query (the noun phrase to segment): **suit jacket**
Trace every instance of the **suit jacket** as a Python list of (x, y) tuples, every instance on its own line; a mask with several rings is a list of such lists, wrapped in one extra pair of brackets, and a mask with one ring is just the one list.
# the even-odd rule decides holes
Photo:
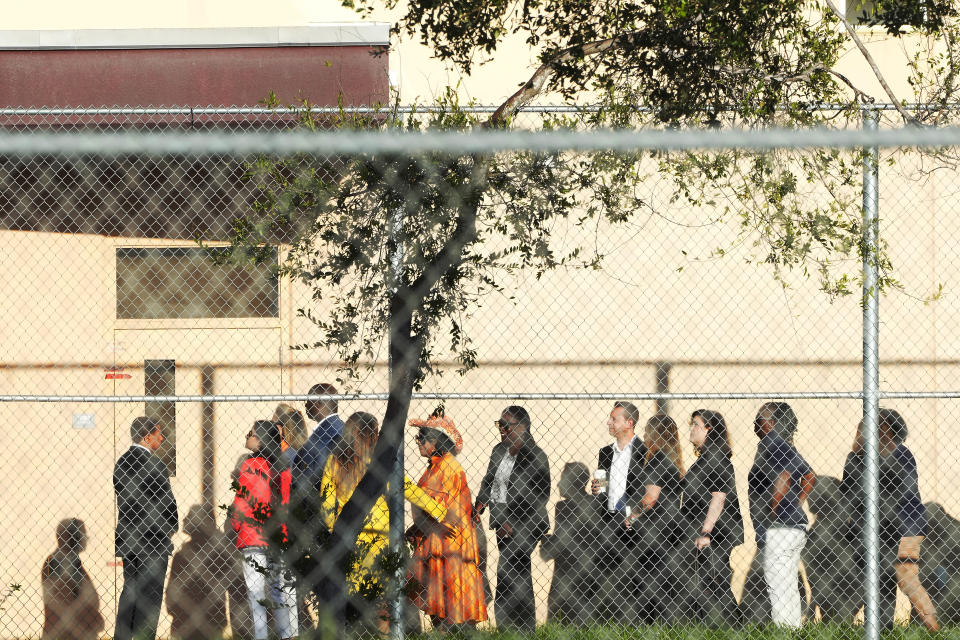
[(143, 447), (132, 446), (116, 462), (113, 476), (118, 512), (115, 540), (116, 555), (122, 557), (149, 557), (172, 554), (173, 546), (170, 535), (178, 530), (179, 519), (176, 501), (172, 491), (166, 467), (158, 457)]
[[(627, 476), (626, 490), (624, 497), (628, 503), (635, 504), (642, 498), (644, 492), (643, 473), (644, 459), (646, 455), (646, 446), (641, 438), (634, 436), (631, 458)], [(598, 469), (606, 470), (608, 482), (613, 458), (614, 445), (610, 444), (600, 449), (598, 457)], [(600, 493), (597, 497), (601, 502), (603, 511), (607, 510), (608, 493)]]
[(313, 489), (318, 491), (326, 462), (334, 443), (342, 435), (345, 424), (337, 414), (332, 414), (319, 423), (296, 455), (293, 466), (293, 482), (299, 489), (306, 490)]
[[(546, 454), (530, 437), (519, 451), (507, 487), (507, 503), (503, 509), (491, 509), (489, 525), (491, 529), (497, 529), (505, 522), (509, 522), (518, 536), (524, 536), (535, 540), (541, 538), (549, 529), (549, 521), (546, 508), (551, 486), (549, 463)], [(508, 443), (502, 442), (494, 448), (476, 500), (488, 505), (496, 471), (509, 448)]]

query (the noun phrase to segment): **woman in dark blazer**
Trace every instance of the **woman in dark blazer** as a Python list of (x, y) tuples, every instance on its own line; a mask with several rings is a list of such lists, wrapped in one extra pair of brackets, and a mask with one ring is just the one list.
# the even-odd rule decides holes
[(731, 585), (732, 573), (730, 557), (733, 548), (744, 542), (744, 530), (731, 457), (732, 451), (728, 431), (723, 416), (715, 411), (699, 409), (691, 415), (689, 438), (697, 457), (685, 475), (684, 495), (681, 511), (685, 528), (683, 555), (685, 574), (689, 579), (682, 582), (689, 587), (684, 603), (686, 611), (694, 620), (712, 626), (734, 626), (740, 621), (738, 607)]
[(498, 627), (532, 630), (535, 626), (535, 604), (531, 570), (531, 556), (537, 544), (550, 528), (546, 508), (551, 486), (549, 465), (546, 455), (536, 444), (530, 432), (530, 416), (523, 407), (511, 406), (506, 408), (496, 423), (503, 441), (494, 447), (474, 508), (474, 518), (478, 520), (485, 507), (490, 507), (489, 528), (495, 530), (499, 554), (495, 600), (496, 623)]

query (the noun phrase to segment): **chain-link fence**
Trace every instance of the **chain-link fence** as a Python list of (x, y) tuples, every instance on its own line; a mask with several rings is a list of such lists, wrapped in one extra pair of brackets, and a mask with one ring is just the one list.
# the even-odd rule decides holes
[[(769, 625), (858, 624), (863, 621), (871, 521), (878, 532), (878, 624), (960, 624), (960, 505), (952, 488), (960, 467), (950, 424), (959, 394), (949, 392), (960, 358), (955, 349), (954, 167), (949, 149), (889, 149), (880, 155), (879, 202), (863, 195), (862, 167), (871, 157), (854, 148), (829, 149), (680, 151), (626, 144), (618, 153), (554, 137), (533, 147), (530, 136), (460, 155), (446, 146), (405, 155), (358, 132), (350, 148), (252, 140), (255, 133), (381, 126), (387, 120), (449, 126), (431, 112), (275, 112), (251, 109), (0, 110), (7, 137), (0, 161), (0, 214), (5, 317), (0, 394), (6, 451), (0, 636), (7, 637), (128, 637), (159, 615), (160, 637), (292, 637), (331, 619), (385, 629), (392, 576), (403, 575), (406, 630), (453, 626), (591, 628), (618, 635), (641, 627), (738, 629), (761, 638)], [(404, 554), (393, 557), (383, 475), (362, 481), (364, 468), (384, 469), (398, 450), (408, 479)], [(520, 129), (558, 128), (574, 111), (546, 108), (517, 116)], [(863, 241), (862, 196), (880, 212), (879, 257)], [(862, 256), (879, 267), (883, 295), (861, 297)], [(863, 409), (876, 397), (862, 355), (879, 353), (880, 415)], [(865, 312), (880, 306), (880, 347), (864, 338)], [(879, 477), (878, 520), (871, 520), (863, 478)], [(219, 134), (170, 151), (193, 129)], [(81, 141), (42, 139), (60, 131), (84, 133)], [(337, 545), (344, 536), (355, 553), (340, 559)]]

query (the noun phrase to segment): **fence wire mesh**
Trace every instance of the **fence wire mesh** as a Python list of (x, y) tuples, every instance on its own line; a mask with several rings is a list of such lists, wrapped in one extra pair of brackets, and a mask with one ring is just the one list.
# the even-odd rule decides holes
[[(587, 627), (606, 637), (732, 630), (757, 639), (780, 627), (833, 623), (832, 633), (859, 636), (865, 589), (862, 316), (860, 289), (861, 155), (856, 149), (801, 149), (773, 152), (573, 152), (563, 146), (456, 155), (442, 148), (408, 157), (370, 146), (365, 153), (113, 153), (105, 136), (103, 152), (0, 155), (0, 231), (5, 304), (0, 395), (7, 453), (0, 628), (4, 638), (124, 638), (139, 632), (182, 638), (303, 636), (342, 616), (356, 629), (385, 632), (392, 575), (402, 575), (406, 630), (550, 626), (562, 635)], [(956, 342), (955, 169), (949, 151), (897, 148), (881, 151), (881, 364), (879, 556), (879, 623), (960, 626), (960, 505), (955, 491), (960, 447), (948, 426), (956, 413)], [(450, 124), (443, 114), (235, 110), (231, 109), (0, 111), (3, 130), (28, 136), (46, 132), (152, 133), (278, 131)], [(399, 449), (406, 476), (405, 545), (392, 555), (383, 482)], [(561, 109), (520, 114), (514, 125), (532, 131), (583, 125)], [(341, 514), (359, 529), (350, 554), (337, 558)], [(407, 409), (397, 393), (404, 384), (419, 386)]]

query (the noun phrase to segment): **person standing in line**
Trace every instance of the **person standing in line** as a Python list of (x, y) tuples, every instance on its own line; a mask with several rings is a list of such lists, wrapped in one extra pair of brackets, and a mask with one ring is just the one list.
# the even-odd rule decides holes
[(769, 402), (762, 405), (755, 418), (754, 431), (759, 440), (757, 453), (748, 475), (748, 495), (750, 512), (756, 535), (758, 553), (762, 553), (764, 574), (770, 599), (771, 615), (774, 624), (795, 629), (800, 627), (802, 622), (802, 604), (798, 586), (800, 556), (806, 541), (807, 517), (801, 506), (815, 485), (816, 475), (792, 443), (799, 421), (789, 404), (782, 402)]
[(479, 567), (478, 535), (472, 516), (471, 496), (465, 473), (456, 458), (463, 448), (463, 440), (452, 419), (446, 416), (441, 406), (426, 420), (410, 419), (409, 425), (419, 428), (415, 438), (420, 455), (429, 462), (417, 485), (428, 496), (447, 511), (442, 523), (437, 521), (438, 511), (432, 518), (420, 507), (413, 508), (413, 524), (406, 533), (414, 548), (410, 564), (409, 577), (416, 590), (410, 595), (415, 606), (429, 616), (436, 630), (445, 631), (471, 628), (488, 618), (483, 579)]
[(640, 594), (638, 612), (641, 622), (648, 623), (676, 624), (680, 617), (680, 603), (678, 553), (681, 535), (679, 520), (682, 495), (683, 465), (677, 423), (669, 416), (657, 413), (647, 421), (644, 431), (645, 455), (643, 470), (643, 494), (631, 505), (630, 514), (625, 517), (625, 524), (639, 533), (635, 549), (634, 571), (635, 585)]
[[(316, 426), (296, 456), (293, 470), (298, 484), (302, 481), (314, 490), (318, 489), (327, 459), (335, 443), (343, 433), (344, 423), (338, 414), (338, 401), (334, 399), (308, 400), (305, 405), (307, 418), (316, 422)], [(319, 383), (310, 388), (308, 395), (334, 395), (338, 393), (336, 387), (329, 383)]]
[(682, 513), (685, 530), (683, 555), (685, 573), (690, 579), (684, 583), (686, 593), (684, 607), (697, 622), (713, 627), (734, 626), (739, 623), (738, 605), (732, 590), (732, 569), (730, 559), (732, 549), (744, 542), (744, 530), (732, 460), (732, 450), (729, 433), (723, 416), (718, 412), (699, 408), (691, 415), (689, 439), (697, 457), (685, 475)]
[[(323, 583), (322, 574), (316, 564), (320, 549), (324, 543), (322, 539), (325, 529), (320, 513), (321, 507), (320, 487), (322, 476), (329, 454), (343, 433), (344, 424), (338, 414), (338, 401), (334, 399), (308, 400), (305, 405), (307, 419), (315, 422), (315, 427), (294, 457), (292, 468), (293, 489), (288, 521), (291, 543), (287, 552), (289, 564), (299, 573), (298, 587), (301, 592), (312, 591), (318, 600), (323, 601), (326, 597), (321, 588)], [(309, 395), (332, 395), (338, 393), (336, 387), (328, 383), (319, 383), (310, 388)]]
[[(912, 453), (904, 444), (908, 431), (905, 420), (896, 410), (880, 408), (878, 413), (879, 484), (879, 498), (880, 624), (889, 629), (893, 627), (897, 585), (904, 592), (916, 613), (929, 631), (937, 631), (939, 627), (936, 609), (929, 595), (919, 580), (919, 559), (920, 549), (927, 530), (926, 510), (919, 493), (917, 463)], [(861, 420), (852, 449), (846, 459), (840, 490), (851, 506), (851, 527), (859, 540), (858, 549), (861, 558), (866, 558), (862, 535), (866, 512), (866, 496), (863, 484), (865, 465), (863, 424)]]
[(627, 620), (637, 622), (639, 618), (637, 594), (639, 590), (640, 577), (632, 561), (632, 550), (638, 538), (625, 527), (626, 507), (637, 502), (644, 492), (643, 471), (647, 449), (643, 439), (634, 434), (640, 418), (639, 409), (631, 402), (617, 401), (610, 413), (606, 423), (608, 434), (614, 438), (614, 442), (598, 450), (598, 470), (605, 480), (595, 477), (591, 482), (591, 492), (595, 496), (599, 518), (600, 546), (595, 550), (599, 582), (595, 616), (599, 622), (611, 622)]
[(176, 500), (172, 492), (167, 468), (156, 454), (165, 438), (157, 421), (147, 417), (138, 417), (131, 424), (130, 433), (133, 444), (117, 461), (114, 468), (113, 481), (118, 511), (115, 539), (116, 556), (122, 557), (124, 584), (119, 598), (114, 640), (151, 640), (155, 638), (164, 589), (164, 582), (169, 561), (173, 548), (171, 537), (179, 528), (179, 518)]
[(280, 557), (278, 547), (288, 542), (284, 515), (290, 494), (291, 474), (285, 463), (282, 453), (280, 432), (276, 424), (268, 420), (257, 420), (246, 436), (246, 446), (252, 453), (241, 467), (231, 514), (233, 528), (237, 534), (236, 545), (243, 555), (243, 569), (256, 640), (266, 640), (268, 635), (267, 608), (264, 603), (272, 601), (272, 611), (277, 634), (282, 640), (295, 637), (298, 633), (297, 596), (292, 575)]
[(489, 527), (495, 531), (499, 554), (496, 589), (494, 601), (497, 626), (502, 629), (534, 630), (536, 622), (535, 596), (532, 581), (531, 556), (536, 546), (550, 528), (546, 508), (551, 485), (549, 464), (545, 453), (536, 444), (530, 431), (531, 419), (525, 408), (518, 406), (508, 406), (495, 423), (503, 441), (494, 447), (474, 508), (474, 517), (477, 521), (485, 508), (490, 506)]
[[(389, 510), (385, 496), (380, 496), (366, 516), (356, 542), (357, 557), (347, 578), (350, 591), (346, 619), (377, 628), (384, 635), (388, 633), (389, 623), (385, 578), (380, 562), (384, 553), (389, 551)], [(379, 435), (379, 423), (371, 413), (355, 412), (346, 420), (343, 434), (327, 461), (321, 485), (322, 514), (327, 527), (332, 531), (343, 508), (350, 499), (361, 479), (368, 470)], [(442, 523), (449, 511), (405, 476), (404, 481), (404, 497), (437, 523)], [(453, 526), (440, 524), (443, 530), (453, 533)]]
[(275, 409), (272, 420), (280, 426), (284, 456), (292, 469), (300, 449), (304, 446), (309, 436), (306, 429), (306, 424), (302, 413), (294, 407), (284, 403), (279, 403)]
[[(272, 420), (279, 426), (282, 440), (283, 455), (288, 465), (292, 470), (295, 465), (297, 456), (309, 437), (302, 412), (286, 403), (279, 403), (275, 409)], [(310, 611), (309, 603), (311, 590), (307, 581), (298, 579), (296, 586), (298, 594), (298, 624), (301, 634), (313, 628), (313, 621)], [(287, 551), (285, 559), (289, 567), (299, 570), (304, 567), (299, 566), (298, 561), (303, 550), (293, 543)], [(299, 521), (291, 508), (288, 512), (288, 527), (293, 528), (293, 524)]]

